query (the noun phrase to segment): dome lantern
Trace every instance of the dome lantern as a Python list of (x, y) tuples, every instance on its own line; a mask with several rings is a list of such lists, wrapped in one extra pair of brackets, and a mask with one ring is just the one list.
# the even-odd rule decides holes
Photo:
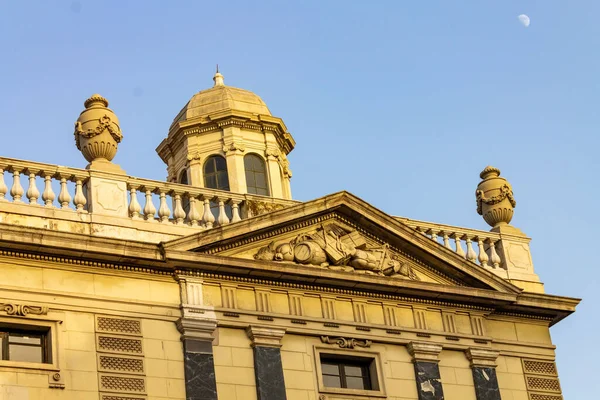
[(281, 198), (291, 198), (290, 181), (291, 173), (287, 156), (295, 146), (295, 142), (282, 120), (272, 115), (264, 101), (256, 94), (247, 90), (225, 85), (223, 76), (218, 69), (213, 77), (214, 85), (195, 94), (175, 117), (167, 136), (157, 148), (158, 154), (167, 165), (168, 180), (198, 187), (202, 187)]

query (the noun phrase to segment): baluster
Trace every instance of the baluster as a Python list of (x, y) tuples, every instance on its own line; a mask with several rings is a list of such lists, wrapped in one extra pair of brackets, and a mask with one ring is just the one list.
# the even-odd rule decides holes
[(137, 196), (137, 188), (131, 186), (130, 190), (130, 194), (129, 213), (131, 218), (134, 219), (140, 219), (141, 206), (138, 201)]
[(13, 202), (18, 203), (22, 202), (21, 198), (24, 193), (24, 190), (20, 182), (20, 171), (16, 170), (13, 170), (13, 184), (10, 193), (13, 198)]
[(463, 249), (461, 241), (461, 237), (459, 234), (455, 233), (454, 232), (453, 237), (455, 241), (455, 245), (456, 249), (455, 248), (456, 253), (462, 257), (465, 257), (465, 253)]
[(83, 193), (82, 182), (80, 179), (76, 179), (75, 195), (73, 201), (77, 211), (80, 212), (84, 211), (84, 208), (87, 202), (86, 198)]
[(239, 206), (239, 202), (234, 200), (233, 202), (232, 200), (232, 217), (231, 221), (232, 223), (241, 221)]
[(472, 262), (475, 262), (477, 258), (477, 256), (472, 246), (472, 242), (470, 237), (467, 237), (466, 240), (467, 246), (467, 250), (466, 259)]
[(5, 197), (8, 192), (8, 188), (4, 180), (4, 169), (2, 168), (0, 168), (0, 201), (7, 201)]
[(478, 259), (481, 266), (484, 267), (488, 267), (488, 264), (489, 258), (485, 251), (483, 240), (479, 237), (478, 236), (477, 241), (478, 241), (479, 253)]
[(219, 215), (217, 221), (220, 227), (221, 226), (226, 225), (230, 222), (225, 210), (224, 201), (220, 198), (218, 199), (219, 209)]
[(452, 250), (452, 248), (450, 244), (449, 237), (449, 236), (447, 232), (443, 231), (442, 233), (443, 237), (443, 242), (445, 247), (451, 250)]
[(502, 260), (496, 251), (495, 246), (496, 242), (495, 242), (488, 238), (489, 244), (490, 260), (494, 268), (499, 268)]
[(205, 227), (210, 229), (211, 227), (212, 229), (215, 219), (211, 209), (210, 202), (207, 198), (204, 198), (204, 205), (203, 222)]
[(68, 191), (67, 183), (67, 179), (66, 178), (62, 178), (60, 179), (60, 183), (61, 189), (58, 198), (59, 203), (61, 204), (61, 208), (65, 209), (69, 208), (69, 204), (71, 201), (71, 197)]
[(35, 182), (36, 174), (30, 172), (29, 177), (29, 186), (26, 195), (29, 200), (30, 205), (31, 204), (37, 204), (37, 199), (39, 198), (40, 194), (40, 193), (36, 185), (36, 180)]
[(198, 210), (196, 204), (197, 199), (193, 195), (189, 195), (189, 204), (188, 220), (192, 226), (198, 226), (202, 216), (201, 215)]
[(438, 242), (438, 232), (433, 230), (430, 230), (431, 239), (435, 242)]
[(154, 206), (152, 198), (152, 191), (150, 190), (146, 190), (145, 193), (145, 201), (144, 212), (144, 216), (147, 221), (155, 222), (156, 207)]
[(167, 222), (171, 213), (171, 212), (167, 204), (166, 195), (167, 194), (162, 191), (160, 191), (160, 203), (158, 213), (160, 221), (161, 222)]
[(51, 185), (52, 181), (52, 177), (49, 175), (45, 175), (45, 185), (44, 190), (42, 194), (42, 199), (44, 202), (46, 207), (52, 207), (55, 199), (55, 194), (53, 190)]
[(177, 225), (182, 224), (184, 220), (186, 215), (184, 210), (182, 206), (181, 195), (177, 194), (176, 193), (173, 197), (173, 211), (174, 209), (173, 216)]

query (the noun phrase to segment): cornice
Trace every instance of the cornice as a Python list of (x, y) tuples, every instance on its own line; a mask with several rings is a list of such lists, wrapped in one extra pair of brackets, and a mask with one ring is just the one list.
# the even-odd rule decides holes
[[(43, 261), (82, 267), (93, 267), (136, 274), (140, 273), (168, 277), (178, 273), (194, 276), (264, 285), (314, 290), (352, 297), (358, 295), (369, 298), (395, 300), (434, 305), (469, 308), (504, 315), (548, 321), (553, 324), (572, 313), (580, 300), (566, 297), (529, 293), (504, 293), (491, 290), (400, 280), (391, 281), (377, 276), (355, 276), (341, 272), (320, 270), (316, 277), (314, 268), (287, 264), (283, 270), (280, 265), (252, 260), (229, 258), (183, 251), (162, 251), (158, 245), (69, 233), (0, 224), (0, 256)], [(241, 274), (253, 275), (260, 274), (260, 279)], [(298, 285), (298, 279), (307, 283)]]

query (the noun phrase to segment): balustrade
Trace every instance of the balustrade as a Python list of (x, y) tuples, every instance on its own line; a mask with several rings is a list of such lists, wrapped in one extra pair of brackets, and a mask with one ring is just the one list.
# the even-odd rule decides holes
[[(268, 212), (296, 204), (296, 201), (271, 198), (247, 194), (240, 194), (179, 184), (115, 175), (115, 180), (125, 181), (129, 192), (127, 208), (129, 218), (141, 222), (176, 225), (208, 229), (237, 222), (261, 213)], [(88, 213), (87, 207), (90, 203), (89, 194), (85, 187), (90, 178), (90, 171), (86, 170), (5, 158), (0, 158), (0, 203), (10, 202), (26, 207), (45, 207), (77, 213)], [(443, 246), (469, 261), (486, 268), (501, 268), (504, 263), (496, 248), (500, 240), (500, 235), (496, 233), (413, 220), (397, 217), (401, 221)]]
[[(46, 164), (4, 158), (0, 158), (0, 201), (31, 206), (44, 206), (50, 208), (59, 208), (82, 213), (86, 213), (87, 200), (85, 196), (83, 187), (89, 176), (89, 171)], [(38, 179), (44, 188), (41, 194), (38, 186)], [(55, 188), (60, 187), (59, 195), (57, 200)], [(27, 184), (27, 190), (22, 186)]]
[[(275, 199), (246, 194), (240, 194), (211, 189), (194, 187), (187, 185), (134, 178), (128, 178), (127, 183), (130, 195), (128, 207), (130, 218), (135, 219), (143, 219), (150, 222), (167, 223), (208, 229), (218, 226), (223, 226), (253, 216), (252, 212), (247, 205), (249, 201), (266, 203), (270, 205), (279, 207), (297, 204), (294, 200)], [(144, 202), (143, 210), (140, 202)]]
[[(499, 255), (496, 247), (499, 243), (501, 237), (497, 233), (477, 230), (427, 222), (408, 219), (407, 218), (397, 217), (397, 219), (418, 231), (425, 236), (451, 250), (467, 260), (483, 267), (494, 268), (501, 268), (504, 262)], [(451, 243), (451, 238), (454, 242), (453, 246)]]

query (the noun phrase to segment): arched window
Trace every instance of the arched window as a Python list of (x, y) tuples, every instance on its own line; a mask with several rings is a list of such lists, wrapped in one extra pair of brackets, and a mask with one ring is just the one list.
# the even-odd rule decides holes
[(183, 169), (180, 174), (180, 176), (179, 183), (181, 184), (188, 185), (189, 183), (188, 178), (187, 169)]
[(265, 164), (262, 158), (255, 154), (248, 154), (244, 156), (244, 163), (247, 188), (247, 192), (251, 194), (255, 194), (269, 196), (269, 190)]
[(213, 155), (207, 159), (204, 165), (204, 187), (209, 188), (230, 191), (226, 161), (224, 157), (217, 155)]

